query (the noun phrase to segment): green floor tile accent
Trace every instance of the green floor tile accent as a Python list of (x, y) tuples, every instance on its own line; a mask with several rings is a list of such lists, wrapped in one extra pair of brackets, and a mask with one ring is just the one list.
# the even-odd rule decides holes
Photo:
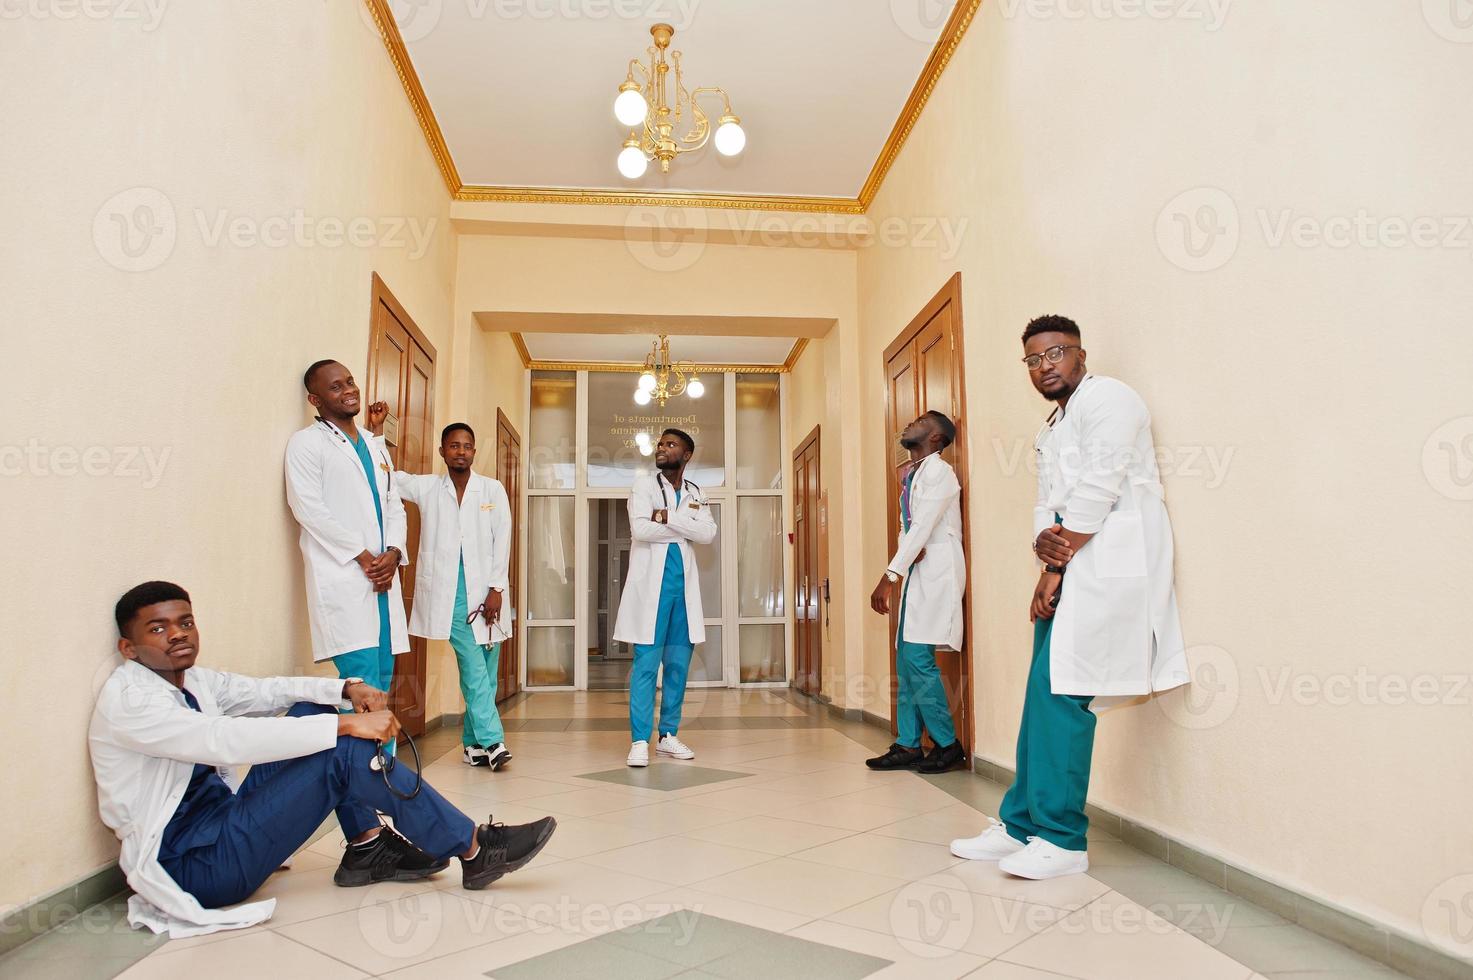
[(642, 768), (625, 767), (592, 773), (580, 774), (580, 778), (621, 785), (666, 791), (680, 790), (730, 780), (746, 778), (753, 774), (693, 766), (688, 764), (673, 765), (658, 765)]
[(685, 909), (634, 926), (531, 958), (485, 974), (498, 980), (561, 980), (565, 978), (650, 978), (654, 980), (680, 975), (771, 980), (858, 980), (891, 965), (891, 961), (777, 933)]
[(126, 895), (119, 895), (107, 901), (90, 907), (76, 917), (0, 958), (0, 976), (10, 980), (100, 980), (117, 976), (166, 942), (165, 938), (146, 930), (133, 930), (126, 921)]

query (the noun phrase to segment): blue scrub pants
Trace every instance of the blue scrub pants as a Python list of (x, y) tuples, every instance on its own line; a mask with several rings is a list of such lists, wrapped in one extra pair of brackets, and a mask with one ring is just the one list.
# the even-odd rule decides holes
[(1090, 709), (1091, 696), (1056, 695), (1051, 691), (1050, 654), (1052, 619), (1035, 621), (1034, 647), (1016, 750), (1016, 776), (1001, 804), (999, 815), (1011, 837), (1021, 842), (1034, 835), (1069, 851), (1086, 851), (1088, 820), (1085, 809), (1091, 766), (1096, 717)]
[(505, 741), (504, 731), (496, 704), (500, 644), (482, 646), (476, 642), (472, 628), (466, 621), (469, 612), (463, 561), (460, 566), (456, 597), (452, 617), (449, 640), (458, 662), (460, 687), (466, 706), (463, 722), (463, 745), (489, 747)]
[[(370, 768), (375, 744), (369, 740), (340, 736), (335, 747), (302, 757), (253, 766), (237, 793), (192, 821), (181, 855), (162, 864), (170, 876), (206, 908), (218, 908), (245, 900), (304, 843), (330, 812), (336, 811), (345, 836), (351, 839), (378, 823), (374, 810), (391, 815), (397, 829), (417, 846), (438, 859), (463, 853), (470, 847), (476, 825), (425, 783), (414, 800), (402, 801), (387, 790), (382, 773)], [(401, 793), (412, 792), (416, 776), (407, 765), (395, 764), (389, 778)], [(330, 706), (301, 703), (287, 713), (293, 717), (336, 711)]]
[(951, 746), (956, 740), (956, 734), (935, 654), (935, 645), (906, 642), (903, 638), (907, 599), (910, 580), (908, 575), (902, 597), (897, 634), (896, 662), (897, 682), (897, 743), (912, 750), (920, 747), (923, 726), (937, 747)]
[(632, 741), (649, 741), (651, 737), (657, 672), (663, 667), (663, 682), (660, 708), (659, 729), (661, 735), (676, 734), (680, 724), (689, 666), (693, 651), (689, 636), (684, 577), (667, 569), (663, 577), (655, 625), (654, 643), (647, 645), (636, 644), (630, 678), (630, 725)]

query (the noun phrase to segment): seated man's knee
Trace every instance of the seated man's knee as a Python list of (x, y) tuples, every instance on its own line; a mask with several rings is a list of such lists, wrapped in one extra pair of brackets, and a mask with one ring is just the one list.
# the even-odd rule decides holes
[(332, 705), (325, 705), (309, 702), (299, 702), (291, 707), (287, 712), (287, 717), (303, 717), (321, 714), (338, 713), (337, 707)]

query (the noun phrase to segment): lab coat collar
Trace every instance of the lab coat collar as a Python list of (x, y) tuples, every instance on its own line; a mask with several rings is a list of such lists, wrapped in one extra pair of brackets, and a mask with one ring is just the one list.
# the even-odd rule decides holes
[[(357, 452), (352, 442), (340, 428), (330, 421), (318, 416), (315, 421), (313, 428), (319, 431), (342, 452), (356, 463), (361, 464)], [(358, 430), (359, 438), (363, 440), (370, 440), (373, 435), (360, 428)]]
[[(474, 493), (478, 498), (481, 494), (479, 474), (472, 471), (468, 479), (464, 498), (459, 499), (458, 503), (463, 506), (465, 500), (470, 498)], [(447, 472), (441, 476), (441, 485), (444, 492), (449, 494), (452, 500), (456, 500), (456, 490), (450, 474)]]
[(185, 672), (185, 688), (181, 689), (176, 687), (154, 671), (135, 660), (125, 658), (120, 666), (131, 684), (159, 686), (171, 692), (178, 702), (182, 705), (186, 703), (184, 696), (184, 690), (189, 688), (189, 671)]

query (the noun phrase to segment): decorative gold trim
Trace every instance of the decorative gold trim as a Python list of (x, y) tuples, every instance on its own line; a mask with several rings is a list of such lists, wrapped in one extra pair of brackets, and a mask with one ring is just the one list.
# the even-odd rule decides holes
[(462, 183), (440, 127), (385, 0), (363, 0), (369, 10), (449, 192), (454, 200), (480, 202), (583, 204), (639, 206), (666, 206), (846, 214), (864, 214), (875, 198), (884, 179), (907, 140), (939, 80), (980, 7), (983, 0), (958, 0), (887, 140), (857, 198), (797, 196), (734, 195), (480, 185)]
[(884, 179), (910, 135), (941, 76), (958, 47), (983, 0), (958, 0), (894, 127), (858, 196), (862, 208), (866, 211), (877, 195)]
[(524, 368), (530, 368), (533, 362), (523, 337), (519, 332), (511, 332), (509, 335), (511, 342), (518, 353)]
[(793, 369), (809, 343), (809, 338), (798, 338), (795, 342), (785, 362), (782, 367), (784, 373), (790, 373)]
[[(533, 361), (527, 366), (530, 371), (575, 371), (639, 373), (645, 369), (643, 363), (621, 362), (576, 362), (554, 361)], [(785, 365), (717, 364), (694, 364), (693, 373), (775, 374), (788, 373), (788, 369)]]

